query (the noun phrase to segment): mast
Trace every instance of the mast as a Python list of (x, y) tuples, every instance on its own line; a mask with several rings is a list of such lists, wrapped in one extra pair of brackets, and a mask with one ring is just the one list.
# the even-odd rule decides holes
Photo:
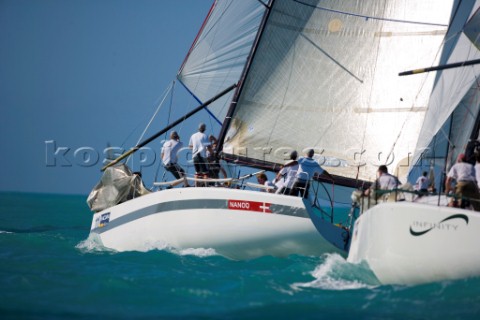
[[(406, 158), (414, 145), (422, 124), (430, 91), (434, 82), (433, 76), (416, 77), (412, 80), (397, 76), (398, 72), (410, 68), (414, 54), (419, 56), (418, 64), (439, 63), (438, 51), (446, 32), (452, 6), (447, 2), (438, 5), (438, 13), (431, 14), (431, 3), (388, 0), (380, 11), (377, 2), (327, 2), (316, 0), (314, 5), (288, 1), (271, 1), (270, 8), (256, 34), (257, 40), (249, 58), (230, 106), (219, 137), (224, 160), (242, 165), (273, 170), (285, 161), (285, 152), (295, 149), (300, 152), (312, 148), (325, 158), (324, 166), (328, 167), (329, 173), (347, 178), (352, 183), (373, 180), (377, 166), (386, 163), (393, 169)], [(408, 10), (415, 10), (419, 23), (404, 20)], [(393, 73), (391, 62), (393, 58), (396, 63)], [(395, 158), (385, 157), (395, 151)], [(406, 50), (399, 53), (400, 46)]]
[[(272, 11), (275, 0), (269, 0), (268, 5), (265, 5), (266, 10), (258, 31), (257, 36), (252, 47), (251, 52), (247, 61), (243, 72), (237, 87), (219, 135), (219, 141), (216, 152), (219, 152), (223, 149), (224, 141), (226, 135), (234, 113), (236, 109), (238, 101), (243, 90), (245, 81), (248, 75), (258, 47), (264, 33), (265, 27)], [(224, 161), (231, 162), (235, 161), (242, 165), (259, 169), (273, 171), (277, 171), (281, 169), (282, 164), (235, 155), (223, 153), (222, 152)], [(358, 179), (354, 179), (335, 175), (330, 175), (334, 178), (335, 184), (347, 187), (357, 188), (360, 185), (364, 185), (368, 186), (370, 182)], [(320, 182), (331, 183), (333, 181), (321, 177), (314, 179)]]
[(239, 82), (228, 111), (222, 126), (219, 136), (219, 141), (216, 152), (220, 152), (223, 148), (223, 143), (234, 112), (245, 81), (245, 79), (250, 69), (251, 63), (252, 62), (262, 35), (272, 7), (275, 0), (269, 0), (268, 6), (265, 4), (266, 10), (262, 19), (259, 30), (256, 37), (249, 56), (245, 65), (244, 70), (240, 78)]

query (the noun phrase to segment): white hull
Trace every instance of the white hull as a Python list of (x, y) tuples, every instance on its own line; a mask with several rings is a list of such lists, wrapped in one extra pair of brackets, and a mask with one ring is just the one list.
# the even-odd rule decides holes
[[(119, 251), (143, 250), (150, 245), (163, 244), (177, 249), (200, 248), (213, 248), (218, 254), (234, 259), (248, 259), (266, 255), (283, 256), (294, 254), (318, 256), (327, 252), (342, 252), (318, 233), (308, 216), (302, 198), (252, 191), (221, 188), (176, 188), (153, 193), (131, 200), (95, 214), (92, 221), (91, 233), (98, 237), (104, 246)], [(335, 238), (335, 230), (340, 239), (342, 230), (335, 227), (331, 236)]]
[(456, 208), (444, 207), (408, 202), (398, 202), (396, 203), (382, 203), (368, 210), (357, 219), (354, 229), (347, 262), (356, 263), (366, 262), (382, 284), (415, 284), (470, 277), (480, 275), (480, 252), (478, 248), (480, 241), (480, 214), (473, 211)]

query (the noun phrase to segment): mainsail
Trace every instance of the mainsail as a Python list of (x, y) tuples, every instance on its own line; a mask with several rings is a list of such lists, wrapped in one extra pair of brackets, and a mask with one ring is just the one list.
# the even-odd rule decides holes
[[(465, 146), (470, 137), (478, 121), (478, 116), (480, 109), (480, 86), (479, 82), (480, 64), (445, 70), (438, 73), (436, 84), (433, 90), (424, 124), (421, 131), (413, 163), (420, 168), (430, 162), (424, 159), (433, 159), (444, 167), (445, 163), (437, 159), (445, 159), (450, 154), (447, 165), (453, 164), (458, 154), (465, 151)], [(480, 15), (479, 11), (480, 1), (461, 1), (455, 11), (451, 26), (446, 38), (444, 53), (447, 58), (443, 62), (448, 64), (465, 62), (480, 58), (479, 44), (480, 24)], [(412, 168), (412, 174), (418, 175), (416, 168)]]
[(353, 179), (374, 180), (377, 166), (385, 163), (394, 168), (413, 152), (424, 117), (435, 75), (427, 74), (411, 77), (398, 77), (398, 73), (422, 65), (436, 65), (440, 58), (440, 51), (447, 28), (452, 8), (452, 1), (440, 0), (369, 1), (327, 0), (275, 0), (269, 4), (270, 10), (249, 69), (229, 112), (222, 136), (224, 153), (258, 166), (283, 163), (288, 152), (293, 149), (300, 152), (312, 147), (320, 154), (331, 173)]

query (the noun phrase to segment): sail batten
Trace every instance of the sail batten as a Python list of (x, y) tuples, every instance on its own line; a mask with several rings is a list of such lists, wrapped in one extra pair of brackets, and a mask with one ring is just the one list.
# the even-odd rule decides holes
[[(334, 174), (352, 179), (374, 180), (377, 166), (384, 163), (395, 167), (414, 150), (434, 80), (434, 75), (424, 75), (408, 80), (398, 77), (398, 73), (421, 63), (433, 66), (439, 59), (439, 54), (450, 17), (452, 6), (451, 1), (382, 1), (356, 2), (350, 1), (278, 0), (273, 2), (257, 51), (245, 80), (224, 140), (224, 152), (250, 159), (251, 163), (284, 163), (287, 149), (301, 151), (311, 148), (326, 158), (342, 159), (348, 165), (328, 168)], [(421, 21), (426, 23), (401, 23), (401, 21)], [(438, 9), (431, 13), (433, 3)]]

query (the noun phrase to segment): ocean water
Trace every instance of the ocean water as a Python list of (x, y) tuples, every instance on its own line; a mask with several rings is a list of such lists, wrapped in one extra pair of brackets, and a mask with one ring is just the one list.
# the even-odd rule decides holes
[(0, 193), (0, 319), (265, 319), (480, 319), (480, 279), (476, 278), (412, 286), (381, 286), (366, 267), (349, 264), (339, 255), (326, 255), (321, 257), (291, 256), (287, 258), (264, 257), (248, 261), (232, 261), (217, 255), (211, 249), (177, 251), (167, 248), (138, 252), (116, 252), (103, 248), (88, 239), (91, 215), (83, 196), (48, 195), (42, 194)]

